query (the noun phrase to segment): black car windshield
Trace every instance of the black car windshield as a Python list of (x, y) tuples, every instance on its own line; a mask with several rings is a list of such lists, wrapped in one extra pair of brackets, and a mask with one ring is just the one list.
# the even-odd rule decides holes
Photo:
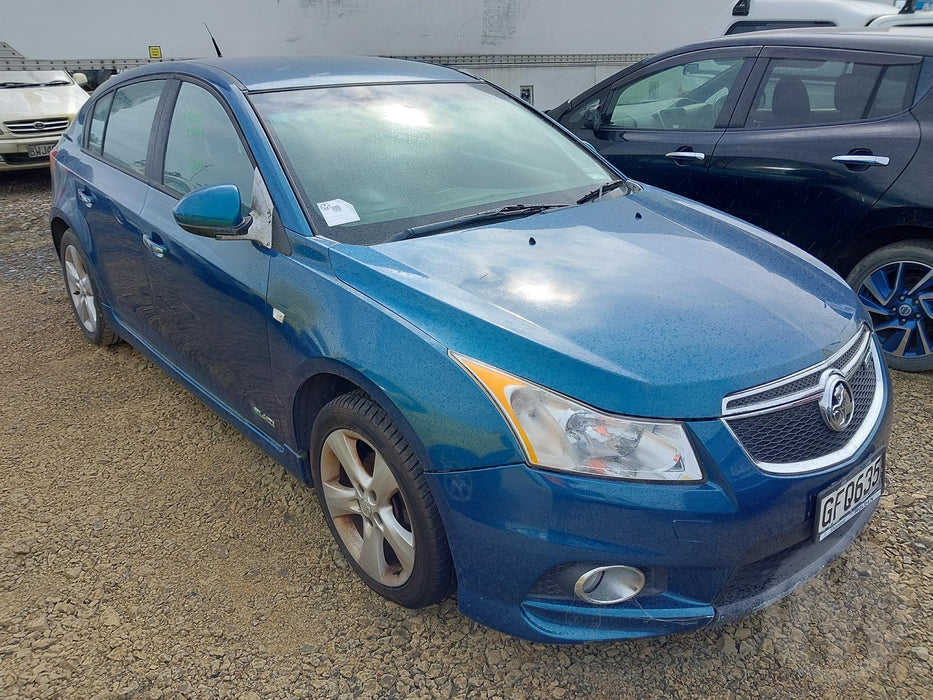
[(315, 232), (341, 242), (369, 245), (387, 241), (400, 231), (506, 205), (575, 204), (580, 197), (619, 178), (587, 150), (536, 113), (489, 86), (475, 83), (420, 83), (317, 88), (255, 94), (252, 100), (276, 140), (276, 144), (311, 217)]

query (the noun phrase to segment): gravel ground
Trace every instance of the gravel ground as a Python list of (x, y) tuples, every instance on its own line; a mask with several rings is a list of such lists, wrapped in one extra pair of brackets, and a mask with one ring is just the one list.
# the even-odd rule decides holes
[(933, 672), (933, 575), (930, 476), (933, 451), (933, 375), (895, 375), (896, 415), (888, 462), (888, 486), (875, 519), (844, 557), (787, 599), (734, 625), (654, 640), (568, 647), (533, 645), (478, 626), (459, 615), (454, 598), (417, 613), (390, 605), (358, 582), (333, 545), (312, 491), (301, 485), (186, 391), (125, 343), (104, 350), (87, 344), (73, 321), (47, 231), (48, 172), (0, 175), (0, 417), (0, 698), (428, 697), (549, 698), (643, 696), (694, 697), (929, 697)]

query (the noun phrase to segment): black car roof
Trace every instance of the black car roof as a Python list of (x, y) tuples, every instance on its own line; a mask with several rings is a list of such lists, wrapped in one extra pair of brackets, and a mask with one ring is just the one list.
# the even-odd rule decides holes
[(933, 56), (933, 31), (905, 31), (901, 33), (897, 27), (887, 30), (865, 29), (842, 29), (833, 27), (803, 29), (797, 28), (743, 33), (710, 39), (661, 52), (608, 77), (588, 89), (549, 111), (549, 114), (560, 116), (560, 111), (578, 106), (591, 95), (616, 82), (622, 75), (659, 61), (704, 49), (731, 47), (760, 46), (784, 46), (806, 48), (822, 48), (846, 50), (859, 50), (915, 56)]
[(933, 31), (929, 34), (901, 32), (893, 30), (820, 28), (809, 29), (787, 29), (745, 33), (712, 39), (684, 46), (658, 54), (655, 58), (681, 54), (696, 49), (735, 46), (796, 46), (808, 48), (827, 48), (851, 50), (864, 50), (915, 55), (933, 55)]

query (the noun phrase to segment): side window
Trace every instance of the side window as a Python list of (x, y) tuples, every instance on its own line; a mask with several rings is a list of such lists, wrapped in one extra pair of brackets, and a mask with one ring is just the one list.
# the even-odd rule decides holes
[(583, 126), (583, 120), (587, 111), (600, 106), (602, 97), (604, 93), (600, 93), (600, 96), (595, 96), (567, 114), (561, 119), (561, 123), (570, 128), (579, 128)]
[(715, 128), (719, 116), (746, 58), (729, 58), (700, 60), (672, 67), (617, 87), (610, 94), (602, 113), (604, 124), (611, 127), (675, 130), (706, 130)]
[(87, 147), (93, 153), (100, 154), (103, 141), (105, 126), (113, 98), (113, 93), (110, 93), (102, 98), (95, 104), (90, 123)]
[(867, 114), (867, 118), (877, 118), (900, 112), (910, 107), (912, 97), (915, 91), (918, 71), (918, 66), (914, 65), (886, 66), (873, 101)]
[(896, 65), (886, 66), (839, 60), (772, 59), (757, 91), (747, 126), (751, 128), (759, 128), (833, 124), (889, 115), (907, 108), (916, 78), (915, 65)]
[(252, 193), (253, 165), (229, 116), (218, 100), (206, 90), (192, 83), (184, 82), (181, 86), (170, 125), (162, 182), (168, 188), (182, 195), (199, 188), (211, 185), (232, 183), (238, 187), (242, 205), (249, 209)]
[(154, 117), (165, 81), (156, 80), (137, 83), (116, 90), (103, 136), (103, 146), (102, 153), (104, 158), (141, 174), (145, 173), (147, 152)]

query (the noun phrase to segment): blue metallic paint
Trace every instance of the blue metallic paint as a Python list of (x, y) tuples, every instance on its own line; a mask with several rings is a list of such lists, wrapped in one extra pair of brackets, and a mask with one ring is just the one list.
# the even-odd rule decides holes
[[(773, 584), (773, 596), (732, 606), (726, 611), (731, 618), (754, 611), (812, 577), (841, 551), (869, 521), (869, 512), (835, 533), (818, 552), (834, 546), (832, 554), (812, 560), (800, 548), (812, 538), (815, 495), (885, 449), (891, 408), (858, 454), (844, 464), (811, 475), (790, 477), (762, 474), (747, 458), (720, 420), (688, 422), (708, 481), (695, 485), (628, 483), (533, 470), (523, 464), (431, 475), (431, 483), (445, 521), (458, 572), (458, 602), (462, 611), (480, 622), (535, 641), (576, 642), (667, 634), (703, 626), (717, 618), (716, 595), (738, 567), (791, 549), (793, 574)], [(552, 569), (570, 562), (625, 565), (663, 574), (664, 586), (654, 597), (637, 598), (606, 611), (571, 599), (555, 600), (534, 596), (534, 585)], [(813, 565), (806, 577), (798, 577), (800, 569)], [(556, 625), (555, 614), (564, 620)]]
[(175, 220), (181, 227), (230, 229), (238, 225), (242, 221), (240, 195), (236, 185), (224, 184), (195, 190), (178, 201), (173, 210)]
[(643, 193), (490, 226), (368, 248), (340, 245), (330, 249), (336, 276), (398, 312), (444, 345), (608, 411), (643, 417), (700, 418), (719, 415), (722, 396), (820, 362), (853, 336), (864, 315), (847, 285), (833, 274), (814, 274), (813, 263), (778, 239), (746, 225), (746, 232), (725, 224), (724, 218), (648, 189)]
[[(129, 209), (160, 236), (170, 259), (145, 259), (152, 276), (169, 273), (150, 288), (159, 313), (175, 308), (176, 317), (156, 335), (128, 313), (110, 274), (102, 280), (103, 309), (117, 331), (299, 478), (309, 482), (305, 425), (295, 401), (303, 384), (320, 372), (359, 384), (384, 407), (421, 456), (452, 547), (463, 612), (495, 628), (540, 641), (585, 641), (667, 633), (704, 625), (716, 618), (715, 597), (744, 557), (770, 555), (775, 544), (811, 535), (814, 495), (884, 447), (889, 413), (851, 462), (801, 477), (768, 476), (754, 466), (719, 419), (721, 396), (823, 360), (853, 334), (865, 315), (839, 278), (778, 239), (697, 204), (653, 191), (468, 231), (366, 248), (347, 246), (314, 237), (242, 85), (271, 88), (270, 66), (241, 62), (149, 66), (133, 74), (154, 76), (169, 70), (210, 82), (228, 104), (253, 152), (292, 247), (290, 255), (244, 242), (220, 242), (183, 233), (169, 223), (172, 197), (156, 189)], [(701, 484), (639, 484), (553, 473), (527, 468), (511, 432), (484, 393), (446, 354), (451, 347), (606, 409), (643, 416), (690, 418), (687, 425), (707, 479)], [(551, 568), (578, 561), (644, 566), (651, 572), (654, 589), (636, 602), (600, 609), (528, 594)], [(97, 182), (111, 174), (66, 137), (58, 154), (52, 216), (76, 230), (96, 267), (102, 263), (96, 235), (88, 232), (74, 193), (81, 181)], [(395, 80), (469, 80), (460, 73), (432, 67), (335, 60), (323, 77), (306, 78), (307, 64), (288, 64), (276, 76), (286, 85)], [(242, 312), (252, 325), (247, 348), (237, 344), (230, 327)], [(831, 545), (840, 548), (868, 521), (869, 512), (838, 533)], [(124, 194), (147, 184), (123, 174), (106, 189)], [(140, 237), (138, 226), (122, 243), (129, 254)], [(811, 577), (825, 560), (798, 565)], [(232, 374), (212, 377), (212, 359)], [(275, 426), (248, 409), (256, 404)], [(285, 314), (281, 322), (271, 320), (273, 307)], [(790, 576), (781, 592), (800, 582)]]

